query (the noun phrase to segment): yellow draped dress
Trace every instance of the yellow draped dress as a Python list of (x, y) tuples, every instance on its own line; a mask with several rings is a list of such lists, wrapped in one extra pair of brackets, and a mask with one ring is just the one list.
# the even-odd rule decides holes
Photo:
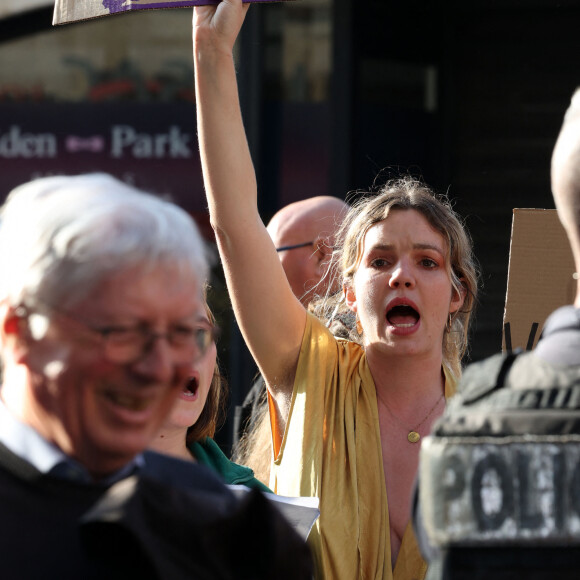
[[(314, 496), (319, 498), (321, 515), (308, 539), (316, 561), (316, 579), (321, 580), (423, 580), (427, 567), (418, 550), (411, 524), (407, 526), (394, 570), (391, 565), (389, 518), (375, 387), (363, 348), (352, 342), (335, 338), (313, 315), (309, 315), (301, 348), (286, 431), (282, 433), (272, 412), (274, 458), (270, 486), (277, 494), (292, 496)], [(455, 391), (457, 381), (446, 371), (445, 394), (450, 397)]]

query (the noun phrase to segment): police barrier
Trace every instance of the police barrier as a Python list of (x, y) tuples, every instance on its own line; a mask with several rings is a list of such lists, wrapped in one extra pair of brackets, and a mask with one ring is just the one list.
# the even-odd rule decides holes
[(431, 435), (423, 439), (419, 470), (419, 500), (413, 515), (420, 545), (429, 563), (428, 580), (570, 580), (580, 578), (580, 368), (559, 368), (545, 364), (530, 353), (512, 353), (488, 359), (466, 369), (459, 394), (450, 401), (443, 417), (437, 422)]
[(423, 455), (420, 468), (423, 520), (426, 530), (433, 542), (438, 545), (461, 544), (473, 546), (528, 542), (536, 540), (542, 543), (572, 543), (580, 545), (580, 437), (523, 436), (489, 440), (473, 437), (439, 438), (426, 437), (423, 441)]

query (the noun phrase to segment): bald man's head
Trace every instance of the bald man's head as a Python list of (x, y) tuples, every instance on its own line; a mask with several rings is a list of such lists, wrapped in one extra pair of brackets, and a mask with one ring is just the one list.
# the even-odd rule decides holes
[(573, 96), (571, 104), (565, 116), (564, 122), (555, 146), (552, 158), (551, 178), (552, 184), (552, 190), (559, 217), (568, 235), (576, 262), (576, 266), (580, 270), (580, 89), (578, 89)]
[[(315, 293), (319, 295), (326, 293), (331, 281), (335, 287), (334, 276), (327, 272), (329, 261), (335, 241), (335, 236), (348, 209), (348, 205), (337, 198), (329, 196), (318, 196), (287, 205), (276, 213), (269, 222), (267, 229), (277, 249), (305, 244), (300, 247), (279, 251), (279, 257), (293, 292), (305, 306), (311, 301)], [(338, 286), (330, 289), (338, 291)]]

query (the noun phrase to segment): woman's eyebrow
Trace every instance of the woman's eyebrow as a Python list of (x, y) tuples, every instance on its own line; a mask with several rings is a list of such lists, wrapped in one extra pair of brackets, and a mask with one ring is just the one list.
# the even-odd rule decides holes
[[(415, 243), (412, 247), (419, 250), (433, 250), (439, 253), (444, 257), (445, 253), (441, 247), (437, 245), (429, 243)], [(377, 251), (392, 251), (396, 248), (394, 244), (376, 244), (368, 248), (369, 253)]]
[(433, 250), (439, 253), (443, 256), (445, 256), (445, 253), (441, 247), (437, 245), (428, 243), (418, 243), (413, 245), (414, 250), (415, 249), (426, 250)]
[(176, 319), (174, 323), (187, 323), (192, 324), (203, 323), (211, 325), (208, 317), (205, 313), (199, 312), (194, 312), (189, 315), (185, 315)]
[(395, 249), (395, 246), (392, 244), (376, 244), (374, 245), (373, 245), (368, 248), (368, 252), (383, 251), (391, 251)]
[(207, 315), (199, 313), (197, 313), (187, 318), (197, 323), (198, 322), (204, 323), (211, 324), (211, 323)]

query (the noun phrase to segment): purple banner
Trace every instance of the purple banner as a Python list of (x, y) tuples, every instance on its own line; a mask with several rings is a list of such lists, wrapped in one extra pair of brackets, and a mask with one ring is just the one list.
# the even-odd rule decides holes
[(31, 103), (16, 104), (4, 103), (0, 109), (0, 203), (16, 185), (37, 177), (62, 174), (76, 174), (98, 171), (110, 173), (144, 190), (169, 197), (195, 216), (207, 235), (211, 236), (207, 223), (206, 201), (203, 188), (195, 124), (195, 111), (190, 103), (159, 104), (155, 103), (123, 103), (75, 104)]

